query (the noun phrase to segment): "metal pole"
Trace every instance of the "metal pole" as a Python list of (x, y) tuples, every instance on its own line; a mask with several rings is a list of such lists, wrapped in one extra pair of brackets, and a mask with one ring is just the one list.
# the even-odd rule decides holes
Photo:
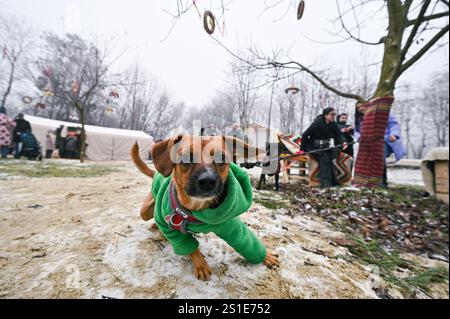
[(279, 71), (276, 67), (276, 71), (275, 78), (272, 84), (271, 97), (270, 102), (269, 113), (268, 124), (268, 128), (266, 136), (266, 146), (268, 142), (269, 144), (271, 125), (271, 118), (273, 102), (273, 98), (274, 92), (275, 84), (278, 78)]

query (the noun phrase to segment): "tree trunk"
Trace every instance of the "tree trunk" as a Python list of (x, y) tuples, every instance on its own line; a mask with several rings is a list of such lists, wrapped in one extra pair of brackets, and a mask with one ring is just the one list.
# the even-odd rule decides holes
[(3, 96), (1, 104), (1, 107), (5, 107), (6, 101), (7, 98), (11, 91), (13, 80), (14, 82), (15, 64), (16, 63), (11, 63), (11, 69), (7, 88)]
[(389, 21), (388, 34), (384, 41), (384, 53), (381, 73), (375, 93), (371, 100), (366, 105), (366, 109), (364, 119), (361, 130), (360, 147), (355, 166), (355, 172), (354, 183), (359, 186), (366, 187), (372, 187), (381, 186), (383, 181), (383, 173), (385, 162), (384, 146), (385, 144), (384, 137), (390, 110), (394, 101), (394, 95), (395, 85), (398, 78), (399, 63), (402, 63), (402, 42), (407, 20), (405, 14), (401, 1), (397, 0), (388, 1)]

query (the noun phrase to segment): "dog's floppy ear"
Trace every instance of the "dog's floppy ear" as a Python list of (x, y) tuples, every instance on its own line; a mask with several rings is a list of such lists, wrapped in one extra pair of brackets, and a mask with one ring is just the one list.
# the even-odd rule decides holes
[(224, 141), (226, 149), (231, 153), (233, 157), (240, 158), (244, 157), (246, 159), (255, 157), (259, 158), (265, 155), (265, 151), (259, 148), (249, 145), (243, 141), (235, 137), (229, 136), (223, 136)]
[(172, 162), (171, 154), (175, 155), (176, 149), (177, 148), (176, 144), (180, 142), (184, 136), (180, 135), (157, 143), (156, 143), (151, 150), (153, 162), (157, 171), (161, 173), (164, 177), (168, 177), (172, 172), (174, 165), (173, 160)]

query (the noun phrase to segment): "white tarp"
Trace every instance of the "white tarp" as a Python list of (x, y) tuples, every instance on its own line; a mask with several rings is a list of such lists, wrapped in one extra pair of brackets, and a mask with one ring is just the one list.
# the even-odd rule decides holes
[[(133, 144), (137, 141), (140, 149), (140, 155), (144, 160), (148, 159), (150, 148), (153, 143), (153, 138), (144, 132), (140, 131), (127, 130), (86, 125), (85, 128), (87, 136), (87, 142), (88, 146), (86, 150), (87, 158), (91, 160), (130, 160), (130, 151)], [(36, 137), (40, 143), (44, 153), (46, 150), (46, 135), (49, 130), (54, 130), (58, 128), (62, 125), (66, 127), (81, 127), (79, 123), (64, 122), (35, 116), (25, 115), (25, 119), (30, 122), (32, 128), (32, 132)]]

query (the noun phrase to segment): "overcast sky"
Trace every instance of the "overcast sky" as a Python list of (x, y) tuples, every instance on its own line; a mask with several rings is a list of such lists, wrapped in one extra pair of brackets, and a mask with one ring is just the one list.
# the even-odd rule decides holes
[[(162, 42), (170, 28), (172, 18), (164, 10), (176, 12), (176, 0), (0, 0), (0, 5), (4, 11), (26, 19), (38, 30), (51, 30), (58, 33), (69, 32), (78, 32), (86, 36), (95, 34), (107, 39), (117, 36), (132, 48), (120, 62), (123, 66), (132, 64), (136, 60), (142, 64), (154, 75), (159, 78), (175, 97), (191, 106), (204, 106), (213, 95), (215, 90), (221, 88), (225, 81), (225, 71), (231, 58), (229, 54), (204, 32), (201, 20), (196, 10), (191, 10), (182, 16), (167, 39)], [(330, 20), (336, 17), (336, 5), (334, 0), (307, 0), (303, 20), (297, 21), (295, 7), (280, 21), (275, 21), (284, 14), (288, 0), (284, 4), (261, 15), (265, 3), (271, 4), (276, 1), (253, 0), (229, 1), (225, 15), (226, 29), (225, 35), (217, 31), (217, 37), (228, 47), (234, 50), (240, 45), (245, 48), (250, 41), (268, 51), (275, 47), (289, 49), (291, 57), (308, 64), (314, 63), (319, 69), (324, 60), (327, 64), (346, 68), (359, 59), (363, 53), (360, 46), (349, 42), (333, 45), (325, 45), (312, 42), (307, 38), (312, 38), (318, 41), (329, 41), (338, 40), (330, 35), (329, 31), (333, 31)], [(424, 84), (431, 73), (448, 67), (448, 47), (424, 59), (408, 73), (403, 81)], [(381, 19), (370, 20), (366, 34), (366, 40), (377, 41), (383, 24)], [(218, 15), (218, 0), (197, 0), (200, 11), (211, 9)], [(381, 60), (381, 50), (371, 46), (367, 52), (374, 60)]]

